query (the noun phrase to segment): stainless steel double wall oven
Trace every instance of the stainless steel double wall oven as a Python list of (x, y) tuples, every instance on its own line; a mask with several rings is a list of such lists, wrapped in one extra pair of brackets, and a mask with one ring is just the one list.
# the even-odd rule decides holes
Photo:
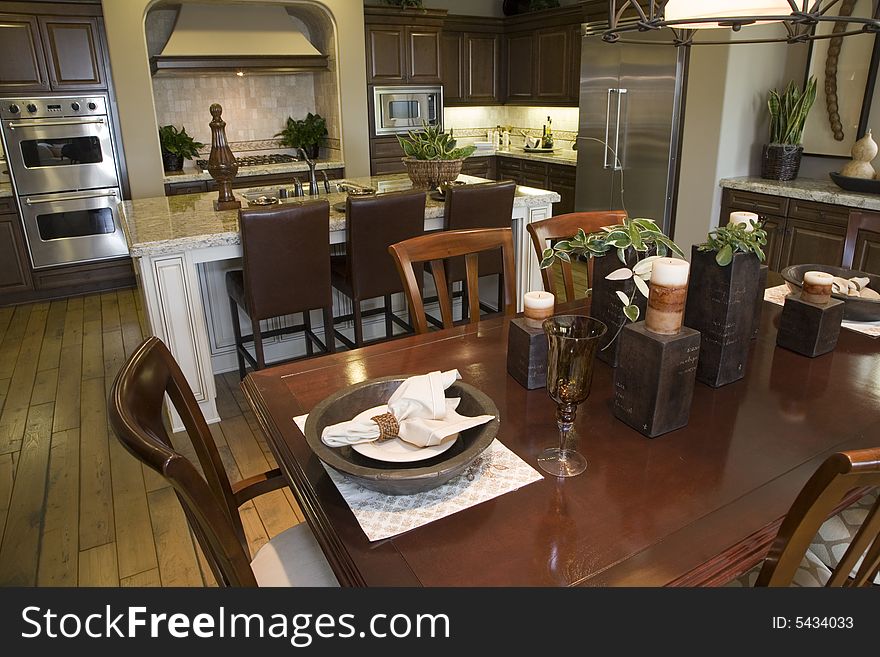
[(121, 226), (117, 205), (120, 200), (119, 170), (112, 135), (106, 95), (26, 98), (9, 98), (0, 100), (0, 122), (7, 160), (21, 215), (31, 260), (35, 269), (67, 264), (98, 261), (128, 255), (128, 248)]

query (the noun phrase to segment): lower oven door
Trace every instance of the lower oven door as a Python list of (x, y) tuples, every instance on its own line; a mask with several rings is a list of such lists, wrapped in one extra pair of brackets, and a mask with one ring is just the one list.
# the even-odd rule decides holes
[(116, 187), (81, 192), (20, 196), (20, 205), (25, 232), (32, 263), (35, 269), (66, 264), (90, 262), (128, 255), (129, 251), (121, 225), (118, 209), (119, 191)]

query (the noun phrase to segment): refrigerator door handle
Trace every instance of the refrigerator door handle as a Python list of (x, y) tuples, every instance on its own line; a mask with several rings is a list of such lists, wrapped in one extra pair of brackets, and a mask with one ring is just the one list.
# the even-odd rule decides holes
[(612, 88), (608, 88), (607, 93), (605, 136), (603, 144), (603, 168), (608, 169), (609, 167), (608, 156), (610, 148), (609, 142), (610, 128), (611, 102), (612, 95), (616, 90)]
[(616, 121), (615, 131), (614, 158), (614, 166), (612, 167), (614, 171), (618, 171), (623, 170), (622, 154), (620, 150), (620, 130), (621, 108), (622, 100), (625, 94), (627, 94), (627, 89), (616, 89), (617, 96)]

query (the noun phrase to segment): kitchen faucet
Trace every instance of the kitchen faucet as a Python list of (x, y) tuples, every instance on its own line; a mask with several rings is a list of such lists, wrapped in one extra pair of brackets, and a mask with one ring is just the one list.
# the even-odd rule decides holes
[(315, 170), (315, 163), (308, 156), (304, 148), (300, 147), (299, 151), (307, 165), (309, 166), (309, 195), (318, 195), (319, 193)]

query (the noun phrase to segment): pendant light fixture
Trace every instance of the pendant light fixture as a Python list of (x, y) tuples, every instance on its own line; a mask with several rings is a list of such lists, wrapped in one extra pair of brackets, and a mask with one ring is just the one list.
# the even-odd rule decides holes
[[(594, 26), (586, 30), (586, 34), (600, 34), (606, 42), (645, 43), (637, 37), (637, 33), (669, 28), (673, 39), (667, 43), (678, 46), (784, 42), (796, 43), (868, 33), (877, 34), (880, 30), (880, 2), (857, 3), (853, 0), (609, 0), (608, 23), (600, 27)], [(758, 24), (775, 23), (779, 25), (779, 34), (751, 39), (693, 41), (695, 30), (728, 28), (736, 31)], [(824, 24), (834, 29), (817, 29)]]

